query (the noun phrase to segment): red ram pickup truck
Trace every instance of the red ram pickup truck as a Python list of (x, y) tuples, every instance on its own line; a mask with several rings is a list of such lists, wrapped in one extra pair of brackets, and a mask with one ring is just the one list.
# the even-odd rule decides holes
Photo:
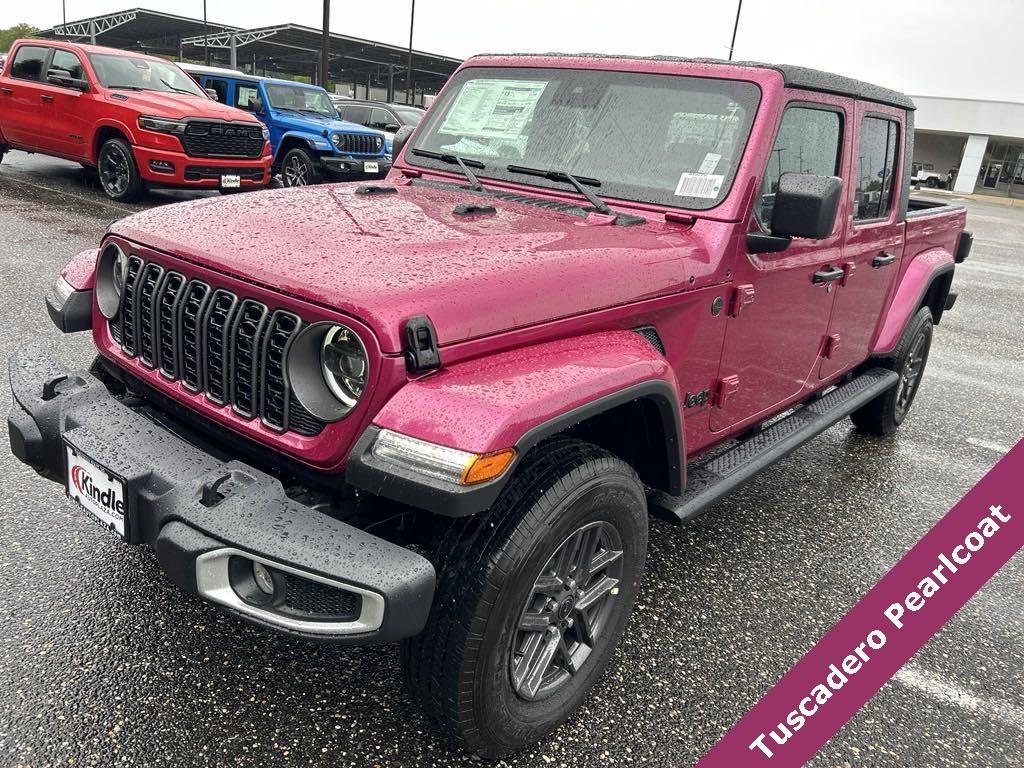
[(103, 190), (113, 200), (127, 202), (138, 198), (147, 186), (216, 189), (226, 192), (262, 187), (269, 183), (272, 158), (267, 129), (249, 113), (216, 102), (174, 64), (152, 56), (100, 47), (45, 40), (17, 40), (0, 75), (0, 161), (11, 148), (69, 159), (96, 170)]
[(572, 713), (610, 662), (627, 625), (644, 567), (649, 514), (682, 523), (847, 415), (861, 432), (888, 435), (904, 421), (919, 389), (935, 327), (953, 304), (952, 275), (971, 247), (963, 208), (909, 200), (914, 106), (899, 92), (798, 67), (685, 60), (552, 56), (481, 56), (463, 64), (418, 127), (396, 135), (394, 168), (384, 184), (323, 186), (166, 206), (116, 222), (98, 246), (70, 261), (46, 301), (63, 332), (90, 330), (99, 354), (90, 370), (69, 370), (36, 346), (17, 352), (10, 365), (14, 404), (8, 421), (14, 453), (127, 543), (150, 545), (167, 575), (185, 590), (252, 622), (297, 636), (350, 644), (402, 641), (402, 663), (411, 694), (469, 748), (484, 756), (506, 755), (543, 736)]

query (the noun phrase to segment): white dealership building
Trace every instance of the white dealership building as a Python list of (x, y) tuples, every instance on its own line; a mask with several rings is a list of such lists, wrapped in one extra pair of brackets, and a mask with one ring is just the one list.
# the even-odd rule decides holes
[(944, 180), (950, 169), (955, 171), (954, 192), (976, 193), (1018, 197), (1024, 196), (1024, 103), (925, 96), (912, 96), (916, 105), (914, 162), (927, 171), (938, 172)]

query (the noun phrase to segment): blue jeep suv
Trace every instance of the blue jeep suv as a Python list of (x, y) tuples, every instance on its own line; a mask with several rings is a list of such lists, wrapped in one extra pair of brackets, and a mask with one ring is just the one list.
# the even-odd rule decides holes
[(386, 153), (386, 139), (383, 133), (341, 119), (326, 90), (317, 86), (291, 81), (246, 75), (239, 71), (182, 63), (181, 67), (220, 102), (251, 112), (268, 127), (274, 156), (273, 171), (280, 174), (284, 186), (302, 186), (323, 180), (381, 178), (389, 171), (391, 162)]

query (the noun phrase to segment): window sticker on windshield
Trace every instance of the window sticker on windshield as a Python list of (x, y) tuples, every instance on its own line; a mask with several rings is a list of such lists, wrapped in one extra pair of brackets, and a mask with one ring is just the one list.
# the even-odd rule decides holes
[(699, 173), (704, 174), (712, 174), (716, 169), (722, 157), (722, 154), (711, 153), (707, 153), (699, 169)]
[(688, 172), (682, 172), (674, 194), (678, 196), (714, 199), (717, 198), (724, 180), (724, 175)]
[(439, 131), (476, 137), (514, 138), (521, 135), (548, 83), (544, 81), (518, 81), (494, 79), (481, 79), (468, 82), (463, 86)]

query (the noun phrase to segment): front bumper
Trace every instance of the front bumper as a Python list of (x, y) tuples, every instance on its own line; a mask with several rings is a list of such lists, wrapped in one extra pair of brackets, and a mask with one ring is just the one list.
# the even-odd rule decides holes
[[(360, 158), (350, 156), (332, 155), (323, 155), (320, 160), (324, 170), (335, 175), (353, 178), (382, 177), (388, 173), (391, 167), (391, 161), (387, 160), (384, 156)], [(378, 172), (365, 172), (365, 162), (378, 163)]]
[[(145, 406), (117, 399), (92, 372), (67, 370), (35, 344), (12, 355), (10, 369), (13, 402), (8, 421), (12, 453), (42, 476), (59, 483), (66, 483), (67, 446), (124, 481), (126, 542), (153, 546), (163, 571), (182, 588), (252, 622), (298, 636), (350, 644), (387, 643), (415, 635), (424, 627), (436, 584), (433, 566), (423, 557), (289, 498), (277, 479), (245, 463), (200, 447), (147, 414)], [(239, 561), (262, 563), (302, 584), (346, 593), (357, 607), (348, 617), (329, 619), (248, 600), (245, 590), (232, 579)]]
[(221, 175), (239, 175), (241, 189), (266, 187), (271, 178), (272, 156), (268, 154), (260, 158), (248, 159), (214, 158), (191, 157), (180, 151), (171, 151), (137, 145), (133, 147), (140, 174), (148, 184), (155, 186), (209, 189), (219, 189)]

